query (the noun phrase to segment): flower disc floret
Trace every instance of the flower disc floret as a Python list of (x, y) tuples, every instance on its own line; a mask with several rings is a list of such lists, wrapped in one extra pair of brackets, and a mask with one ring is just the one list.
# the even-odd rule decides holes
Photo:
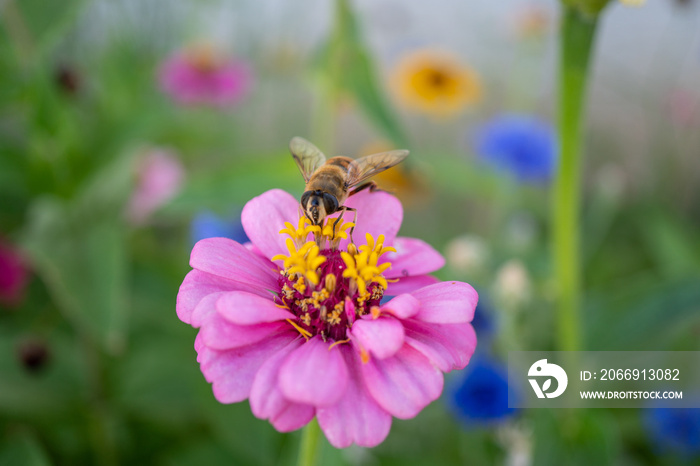
[[(330, 243), (331, 247), (320, 251), (316, 242), (310, 241), (297, 249), (291, 238), (286, 240), (289, 256), (277, 255), (272, 260), (283, 260), (283, 268), (280, 272), (279, 284), (282, 291), (278, 296), (278, 304), (294, 314), (294, 326), (306, 338), (319, 334), (325, 339), (330, 337), (336, 341), (346, 341), (347, 328), (351, 328), (355, 318), (366, 314), (381, 301), (388, 284), (382, 273), (390, 267), (390, 263), (377, 264), (380, 254), (394, 248), (383, 248), (383, 237), (376, 240), (367, 232), (366, 237), (368, 244), (361, 246), (362, 252), (353, 247), (348, 248), (353, 252), (340, 251), (332, 246), (341, 238), (346, 239), (348, 230), (355, 224), (331, 218), (321, 232), (321, 241)], [(302, 282), (305, 277), (312, 286), (307, 286)], [(280, 232), (290, 234), (287, 229)]]

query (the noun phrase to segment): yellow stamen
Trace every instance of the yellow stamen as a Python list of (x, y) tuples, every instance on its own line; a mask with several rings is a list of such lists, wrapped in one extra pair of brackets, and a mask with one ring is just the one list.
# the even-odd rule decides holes
[(336, 218), (328, 218), (325, 225), (320, 233), (329, 240), (332, 246), (337, 246), (337, 245), (341, 239), (347, 239), (348, 235), (347, 230), (355, 226), (354, 222), (345, 222)]
[(310, 233), (320, 233), (321, 229), (318, 225), (312, 225), (309, 219), (305, 217), (301, 217), (298, 223), (298, 227), (295, 229), (293, 225), (289, 222), (285, 222), (285, 228), (279, 231), (280, 234), (288, 234), (298, 247), (302, 246)]
[(372, 316), (373, 319), (376, 319), (380, 317), (381, 313), (380, 308), (377, 306), (372, 306), (370, 310), (370, 312)]
[(379, 235), (375, 244), (375, 241), (371, 234), (367, 233), (366, 234), (367, 245), (362, 245), (359, 247), (360, 251), (365, 252), (371, 253), (373, 252), (377, 254), (377, 258), (381, 257), (384, 253), (389, 252), (396, 252), (396, 249), (392, 247), (384, 247), (385, 235)]
[(281, 254), (274, 256), (271, 260), (284, 260), (283, 266), (288, 275), (296, 274), (299, 276), (305, 276), (308, 281), (314, 285), (317, 285), (319, 281), (319, 276), (316, 270), (326, 261), (326, 257), (319, 255), (319, 249), (313, 240), (306, 243), (297, 250), (293, 240), (287, 238), (286, 245), (289, 251), (289, 256), (285, 256)]
[(325, 276), (325, 286), (324, 290), (328, 292), (328, 293), (332, 293), (335, 289), (337, 281), (336, 276), (332, 274), (330, 274)]
[(328, 349), (329, 351), (334, 347), (337, 345), (345, 343), (347, 343), (350, 341), (349, 337), (348, 339), (337, 341), (336, 341), (330, 345)]
[(309, 337), (311, 337), (311, 333), (301, 327), (296, 323), (290, 319), (285, 319), (308, 341)]
[(308, 312), (304, 314), (301, 319), (306, 326), (310, 325), (311, 319), (311, 318)]

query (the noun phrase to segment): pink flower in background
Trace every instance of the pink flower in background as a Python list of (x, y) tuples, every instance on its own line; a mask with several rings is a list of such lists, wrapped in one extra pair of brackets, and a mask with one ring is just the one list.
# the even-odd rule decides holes
[(700, 99), (692, 92), (686, 89), (678, 88), (673, 90), (667, 95), (665, 105), (668, 111), (672, 123), (684, 128), (692, 128), (697, 115), (700, 114)]
[(253, 78), (252, 72), (248, 64), (242, 61), (227, 59), (222, 56), (212, 46), (204, 45), (194, 47), (175, 53), (162, 64), (159, 74), (160, 87), (177, 102), (183, 104), (199, 104), (217, 106), (226, 106), (237, 102), (247, 95), (252, 86)]
[(185, 173), (181, 161), (171, 152), (164, 149), (151, 149), (138, 161), (136, 186), (127, 208), (127, 218), (133, 224), (142, 224), (159, 208), (175, 196), (179, 191), (182, 185)]
[[(331, 444), (341, 449), (352, 444), (369, 447), (380, 444), (388, 435), (393, 417), (409, 420), (440, 396), (443, 388), (443, 372), (466, 367), (477, 343), (471, 322), (478, 297), (471, 285), (455, 281), (439, 282), (427, 274), (443, 266), (444, 258), (428, 244), (418, 239), (397, 237), (403, 214), (400, 202), (390, 194), (363, 192), (349, 199), (345, 204), (358, 210), (353, 236), (359, 248), (349, 242), (348, 234), (353, 223), (330, 219), (323, 227), (310, 225), (304, 218), (299, 219), (298, 201), (284, 191), (272, 190), (248, 202), (242, 213), (242, 224), (251, 242), (244, 245), (225, 238), (208, 238), (196, 243), (191, 255), (192, 270), (183, 281), (177, 299), (177, 315), (182, 321), (200, 329), (195, 341), (198, 362), (217, 399), (224, 404), (249, 399), (253, 415), (270, 421), (276, 429), (285, 433), (302, 427), (315, 417)], [(384, 295), (395, 297), (381, 305)]]
[(10, 244), (0, 238), (0, 304), (11, 307), (16, 306), (22, 301), (29, 276), (25, 261), (19, 251)]

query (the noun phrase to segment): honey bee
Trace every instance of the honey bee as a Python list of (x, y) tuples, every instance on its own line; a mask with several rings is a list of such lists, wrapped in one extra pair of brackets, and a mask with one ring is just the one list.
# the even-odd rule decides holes
[(308, 141), (299, 137), (294, 137), (290, 143), (290, 151), (306, 183), (305, 191), (301, 197), (300, 204), (305, 216), (315, 225), (322, 226), (324, 219), (328, 216), (337, 212), (341, 212), (336, 223), (340, 220), (346, 211), (352, 211), (354, 215), (354, 223), (356, 223), (356, 210), (344, 205), (347, 198), (366, 189), (374, 192), (378, 186), (372, 181), (368, 181), (371, 177), (396, 165), (405, 159), (410, 152), (406, 150), (394, 150), (370, 155), (357, 159), (341, 156), (333, 157), (327, 160), (325, 156), (318, 148)]

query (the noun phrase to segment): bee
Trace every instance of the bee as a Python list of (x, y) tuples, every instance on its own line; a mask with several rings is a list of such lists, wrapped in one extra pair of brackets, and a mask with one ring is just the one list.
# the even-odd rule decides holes
[[(368, 181), (371, 177), (396, 165), (405, 159), (409, 155), (409, 150), (394, 150), (370, 155), (357, 159), (341, 156), (333, 157), (327, 160), (325, 156), (318, 148), (308, 141), (299, 137), (294, 137), (290, 143), (290, 151), (306, 183), (305, 190), (299, 201), (304, 214), (314, 225), (322, 226), (324, 218), (337, 212), (341, 212), (336, 223), (340, 221), (345, 211), (352, 211), (354, 215), (354, 223), (356, 223), (356, 210), (344, 205), (345, 201), (351, 196), (367, 189), (374, 192), (377, 188), (376, 182)], [(352, 228), (350, 234), (352, 240)]]

